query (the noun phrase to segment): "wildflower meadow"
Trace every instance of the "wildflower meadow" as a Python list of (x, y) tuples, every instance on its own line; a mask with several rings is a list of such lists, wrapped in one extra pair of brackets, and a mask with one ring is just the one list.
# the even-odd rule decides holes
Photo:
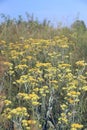
[(3, 71), (0, 71), (0, 79), (2, 88), (0, 94), (0, 130), (85, 130), (87, 127), (87, 71), (87, 67), (86, 58), (77, 56), (76, 45), (75, 33), (72, 33), (70, 37), (66, 35), (62, 34), (57, 35), (50, 38), (44, 38), (20, 37), (15, 41), (11, 41), (0, 40), (0, 52), (1, 58), (0, 69)]

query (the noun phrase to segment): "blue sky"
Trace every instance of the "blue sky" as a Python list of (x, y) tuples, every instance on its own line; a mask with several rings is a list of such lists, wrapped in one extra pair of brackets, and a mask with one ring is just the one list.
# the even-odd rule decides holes
[(7, 15), (10, 15), (13, 19), (13, 17), (17, 18), (19, 14), (20, 16), (21, 14), (24, 18), (25, 17), (25, 13), (28, 12), (30, 14), (35, 14), (33, 15), (39, 19), (39, 21), (41, 21), (46, 18), (46, 19), (51, 20), (53, 24), (58, 24), (58, 22), (61, 22), (66, 25), (72, 23), (72, 21), (73, 21), (79, 18), (79, 19), (84, 20), (87, 25), (87, 13), (86, 15), (87, 9), (87, 0), (0, 0), (0, 14), (3, 13)]

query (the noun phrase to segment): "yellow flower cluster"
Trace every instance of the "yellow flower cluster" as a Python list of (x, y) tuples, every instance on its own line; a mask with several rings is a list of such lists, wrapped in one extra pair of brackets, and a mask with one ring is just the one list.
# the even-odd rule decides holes
[(69, 68), (71, 65), (70, 64), (62, 63), (57, 66), (62, 69), (63, 68)]
[(69, 103), (71, 104), (78, 103), (79, 102), (79, 98), (80, 92), (77, 92), (73, 90), (69, 91), (67, 94), (67, 98), (66, 98)]
[(36, 67), (51, 67), (51, 63), (43, 63), (37, 62)]
[(29, 116), (28, 112), (27, 114), (27, 109), (24, 107), (18, 107), (14, 109), (13, 108), (10, 112), (10, 115), (15, 116), (23, 117), (24, 116)]
[(34, 93), (29, 94), (29, 96), (32, 101), (40, 99), (39, 98), (39, 96), (33, 92)]
[(87, 91), (87, 86), (83, 86), (82, 89), (83, 91)]
[(14, 68), (18, 70), (23, 70), (28, 68), (29, 67), (25, 64), (21, 64), (19, 65), (18, 65)]
[(2, 115), (1, 114), (2, 119), (7, 120), (11, 119), (12, 117), (10, 113), (11, 109), (9, 107), (5, 109)]
[(75, 123), (71, 124), (71, 130), (75, 130), (83, 128), (83, 125), (82, 125), (78, 123)]
[(49, 93), (49, 89), (48, 86), (43, 86), (43, 87), (39, 89), (40, 94), (45, 97), (47, 93), (48, 94)]
[[(82, 103), (84, 102), (85, 103), (83, 98), (85, 94), (84, 94), (87, 90), (87, 84), (85, 70), (83, 74), (81, 69), (84, 69), (87, 63), (83, 60), (75, 62), (77, 63), (72, 62), (73, 58), (73, 50), (71, 53), (71, 51), (73, 47), (72, 43), (68, 41), (68, 38), (63, 35), (62, 36), (58, 36), (48, 40), (40, 39), (34, 39), (30, 38), (25, 40), (22, 36), (19, 41), (20, 42), (6, 44), (5, 40), (0, 42), (2, 43), (0, 43), (2, 47), (1, 54), (6, 56), (8, 58), (8, 62), (3, 63), (9, 68), (7, 70), (8, 78), (6, 74), (4, 81), (3, 80), (7, 93), (7, 97), (10, 97), (10, 101), (9, 98), (3, 99), (5, 104), (5, 107), (3, 111), (2, 117), (9, 120), (11, 119), (19, 123), (18, 121), (20, 120), (20, 122), (25, 130), (32, 130), (34, 129), (30, 127), (34, 125), (38, 122), (38, 127), (41, 122), (40, 128), (44, 122), (42, 118), (43, 118), (43, 114), (48, 106), (51, 104), (56, 106), (52, 106), (52, 112), (54, 112), (54, 119), (60, 124), (62, 130), (63, 129), (67, 129), (71, 127), (71, 130), (75, 130), (83, 128), (83, 125), (82, 125), (78, 123), (73, 123), (72, 125), (73, 120), (79, 118), (78, 113), (83, 113)], [(29, 115), (29, 111), (30, 113), (30, 120), (25, 116)], [(52, 101), (50, 95), (52, 94), (53, 98), (52, 99)], [(72, 113), (76, 111), (76, 115)], [(58, 121), (55, 117), (57, 117), (58, 115)], [(39, 112), (39, 110), (40, 105), (41, 106), (40, 110)], [(77, 111), (77, 108), (81, 108)], [(58, 111), (59, 109), (60, 113), (59, 115)], [(6, 107), (12, 107), (10, 108), (6, 109), (8, 108)], [(80, 101), (80, 97), (81, 99), (81, 104)], [(79, 69), (75, 69), (75, 67), (77, 68)], [(85, 106), (84, 104), (83, 107)]]
[(80, 60), (82, 61), (77, 61), (76, 64), (78, 66), (85, 66), (86, 64), (84, 60)]
[(61, 123), (64, 124), (68, 124), (68, 120), (66, 114), (65, 113), (61, 113), (61, 117), (59, 119), (58, 123), (61, 124)]
[(22, 126), (26, 128), (26, 130), (30, 130), (32, 125), (34, 127), (35, 123), (36, 125), (36, 120), (22, 120)]
[(32, 105), (35, 106), (39, 105), (41, 103), (38, 102), (39, 98), (39, 96), (33, 92), (34, 93), (28, 94), (22, 93), (18, 93), (18, 98), (23, 99), (21, 100), (31, 101)]
[(10, 105), (12, 102), (9, 100), (5, 100), (4, 102), (6, 106)]
[(64, 110), (68, 107), (67, 106), (66, 104), (62, 104), (61, 107), (62, 110)]
[(71, 92), (67, 93), (67, 95), (72, 97), (76, 97), (80, 95), (80, 92), (73, 91), (69, 91)]

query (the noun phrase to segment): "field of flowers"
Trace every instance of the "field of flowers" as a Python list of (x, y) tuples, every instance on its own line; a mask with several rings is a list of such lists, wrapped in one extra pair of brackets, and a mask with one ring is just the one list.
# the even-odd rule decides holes
[(7, 60), (1, 61), (3, 62), (4, 72), (3, 76), (1, 78), (2, 85), (2, 89), (0, 99), (1, 104), (0, 105), (2, 108), (0, 112), (0, 130), (84, 130), (87, 126), (87, 71), (86, 73), (87, 68), (87, 64), (84, 59), (78, 60), (75, 63), (73, 62), (74, 58), (73, 56), (74, 54), (75, 43), (73, 42), (64, 35), (60, 35), (48, 40), (42, 39), (31, 39), (33, 38), (25, 39), (22, 36), (16, 43), (9, 43), (5, 41), (0, 41), (0, 55)]

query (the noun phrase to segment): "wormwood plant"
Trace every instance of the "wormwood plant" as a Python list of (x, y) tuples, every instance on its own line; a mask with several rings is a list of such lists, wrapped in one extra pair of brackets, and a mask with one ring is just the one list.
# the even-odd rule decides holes
[(2, 96), (4, 106), (0, 114), (0, 127), (2, 130), (15, 128), (22, 130), (48, 130), (52, 129), (59, 130), (80, 130), (86, 127), (87, 121), (86, 115), (87, 109), (86, 111), (87, 103), (86, 99), (87, 87), (87, 83), (86, 78), (87, 74), (86, 71), (86, 67), (87, 63), (83, 59), (76, 61), (73, 68), (73, 49), (76, 45), (71, 41), (64, 35), (61, 35), (48, 40), (40, 39), (34, 39), (30, 38), (25, 40), (22, 36), (19, 41), (15, 43), (8, 43), (1, 41), (0, 42), (2, 48), (1, 51), (1, 55), (5, 56), (9, 60), (3, 63), (7, 68), (4, 75), (4, 80), (3, 82), (4, 86), (5, 96)]

